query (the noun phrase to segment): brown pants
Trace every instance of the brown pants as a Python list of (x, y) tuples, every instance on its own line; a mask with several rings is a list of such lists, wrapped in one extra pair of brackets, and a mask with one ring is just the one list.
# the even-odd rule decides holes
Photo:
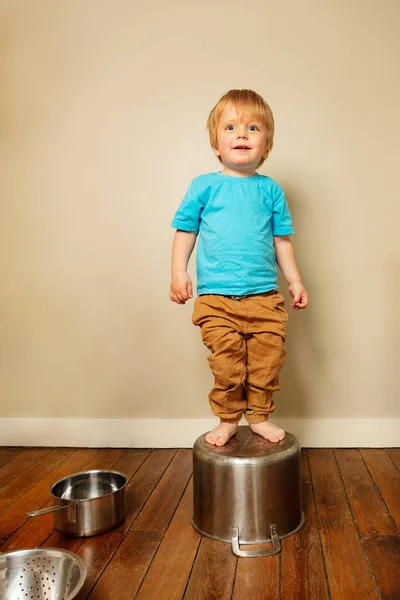
[(279, 372), (286, 358), (285, 343), (288, 317), (282, 296), (277, 290), (237, 300), (218, 295), (202, 295), (195, 300), (193, 323), (201, 328), (202, 340), (211, 352), (208, 358), (211, 370), (215, 379), (214, 386), (209, 395), (211, 409), (223, 422), (237, 423), (243, 414), (249, 423), (259, 423), (268, 419), (268, 414), (275, 410), (272, 394), (279, 389)]

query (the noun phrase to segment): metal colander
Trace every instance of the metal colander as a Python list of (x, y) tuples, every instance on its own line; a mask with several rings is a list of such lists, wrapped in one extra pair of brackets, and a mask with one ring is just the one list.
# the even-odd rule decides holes
[(69, 551), (53, 548), (35, 548), (33, 549), (21, 550), (0, 554), (0, 600), (73, 600), (83, 586), (87, 572), (86, 564), (79, 556)]

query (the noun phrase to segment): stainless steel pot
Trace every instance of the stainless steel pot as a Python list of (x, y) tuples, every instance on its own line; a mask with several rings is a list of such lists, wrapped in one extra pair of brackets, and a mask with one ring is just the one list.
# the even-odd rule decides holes
[(112, 529), (125, 520), (126, 491), (127, 477), (119, 472), (107, 470), (91, 470), (70, 475), (56, 482), (51, 489), (51, 493), (55, 501), (55, 506), (26, 513), (30, 516), (37, 516), (54, 512), (55, 527), (60, 533), (75, 537), (85, 537), (97, 535)]
[[(251, 431), (249, 427), (239, 427), (237, 433), (225, 446), (219, 447), (212, 446), (205, 441), (205, 433), (196, 440), (193, 451), (193, 475), (194, 507), (192, 523), (195, 529), (204, 535), (220, 541), (231, 543), (233, 552), (240, 557), (263, 556), (280, 552), (280, 539), (292, 534), (300, 528), (304, 520), (301, 504), (301, 462), (300, 445), (295, 436), (287, 432), (284, 440), (278, 443), (271, 443)], [(248, 551), (240, 549), (240, 544), (262, 544), (270, 541), (274, 544), (272, 549), (264, 550)]]

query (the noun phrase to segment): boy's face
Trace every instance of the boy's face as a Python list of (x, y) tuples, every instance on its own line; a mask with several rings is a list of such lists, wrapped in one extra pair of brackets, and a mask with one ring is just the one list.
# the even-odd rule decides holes
[(252, 119), (245, 115), (239, 114), (233, 106), (227, 105), (224, 109), (219, 120), (217, 132), (217, 137), (218, 147), (213, 149), (214, 154), (221, 159), (224, 166), (222, 173), (229, 175), (240, 176), (250, 176), (254, 174), (261, 159), (268, 156), (270, 149), (266, 147), (266, 141), (267, 133), (265, 125), (257, 119)]

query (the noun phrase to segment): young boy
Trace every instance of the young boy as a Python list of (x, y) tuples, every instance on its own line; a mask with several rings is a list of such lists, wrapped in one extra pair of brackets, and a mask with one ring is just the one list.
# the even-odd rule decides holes
[(223, 446), (235, 433), (243, 414), (252, 430), (272, 442), (278, 442), (285, 438), (285, 432), (267, 420), (275, 408), (272, 395), (279, 387), (279, 373), (285, 359), (285, 343), (288, 318), (283, 299), (277, 288), (277, 262), (289, 286), (289, 291), (293, 299), (291, 306), (294, 310), (307, 308), (308, 295), (302, 283), (289, 236), (294, 233), (290, 213), (282, 188), (273, 179), (255, 173), (268, 156), (273, 144), (274, 122), (271, 110), (261, 96), (250, 90), (231, 90), (221, 98), (211, 112), (207, 122), (212, 150), (223, 166), (221, 171), (197, 177), (192, 182), (172, 222), (176, 230), (173, 246), (170, 300), (182, 305), (192, 297), (192, 284), (187, 272), (188, 262), (199, 234), (197, 261), (198, 296), (194, 305), (193, 323), (201, 328), (202, 340), (211, 352), (208, 359), (215, 381), (209, 396), (211, 409), (220, 419), (220, 424), (206, 435), (206, 440), (212, 445)]

